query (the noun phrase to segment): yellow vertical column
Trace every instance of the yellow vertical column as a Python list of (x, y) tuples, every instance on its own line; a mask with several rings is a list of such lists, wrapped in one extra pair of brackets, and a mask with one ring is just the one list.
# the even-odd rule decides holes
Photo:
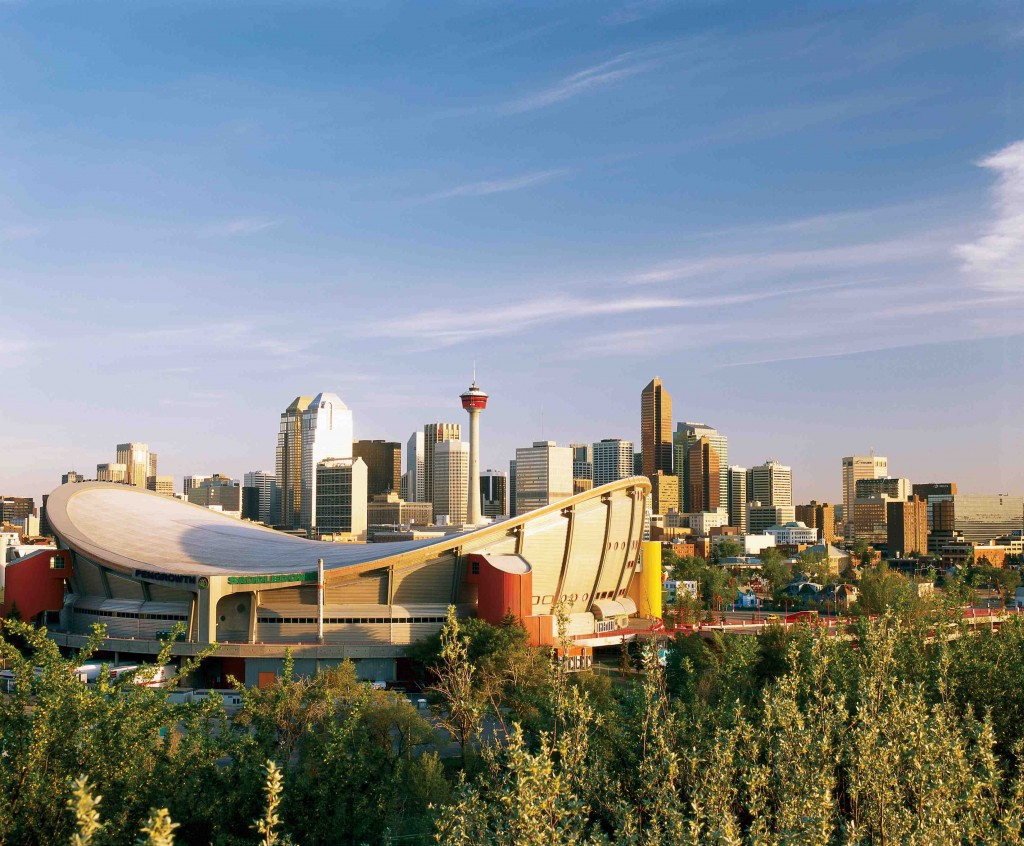
[(642, 568), (639, 575), (640, 599), (637, 611), (644, 617), (662, 619), (662, 546), (660, 542), (654, 541), (644, 541), (642, 545)]

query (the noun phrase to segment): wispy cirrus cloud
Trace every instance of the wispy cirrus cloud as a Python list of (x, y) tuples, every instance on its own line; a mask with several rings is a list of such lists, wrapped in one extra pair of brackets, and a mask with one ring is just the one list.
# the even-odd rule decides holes
[[(207, 354), (212, 351), (227, 353), (244, 353), (248, 355), (263, 355), (270, 358), (278, 357), (294, 359), (308, 352), (316, 341), (313, 333), (307, 332), (300, 338), (284, 330), (276, 331), (269, 322), (243, 319), (233, 321), (198, 323), (191, 325), (166, 327), (143, 332), (126, 333), (123, 337), (132, 343), (144, 341), (169, 354)], [(188, 365), (175, 365), (179, 372), (188, 372)]]
[(982, 235), (973, 241), (956, 246), (953, 254), (960, 259), (963, 272), (983, 289), (998, 291), (1024, 291), (1024, 141), (1017, 141), (977, 163), (997, 175), (991, 194), (993, 217)]
[(278, 219), (256, 218), (241, 218), (212, 224), (203, 228), (200, 233), (204, 237), (208, 238), (227, 237), (242, 237), (256, 234), (271, 229), (280, 225), (282, 221)]
[(681, 301), (675, 298), (635, 297), (601, 302), (562, 294), (554, 294), (516, 303), (457, 310), (437, 309), (382, 322), (363, 331), (365, 335), (394, 337), (421, 342), (427, 349), (453, 345), (479, 337), (513, 334), (541, 325), (577, 317), (648, 311), (653, 309), (678, 307)]
[(548, 87), (506, 103), (498, 111), (505, 114), (521, 113), (548, 107), (650, 70), (661, 62), (657, 51), (645, 50), (636, 50), (621, 53), (606, 61), (589, 67), (565, 77)]
[(626, 276), (625, 281), (633, 285), (672, 282), (728, 274), (734, 277), (748, 275), (763, 279), (785, 273), (808, 271), (843, 271), (883, 265), (890, 267), (931, 258), (939, 259), (945, 255), (947, 240), (939, 233), (926, 233), (901, 238), (812, 249), (803, 249), (749, 252), (724, 252), (666, 263)]
[(500, 179), (479, 181), (462, 184), (430, 194), (420, 198), (413, 202), (428, 202), (459, 197), (478, 197), (521, 190), (545, 183), (566, 175), (570, 172), (566, 169), (551, 169)]
[[(527, 301), (481, 308), (460, 309), (456, 312), (446, 309), (433, 310), (382, 322), (362, 331), (365, 336), (400, 338), (416, 342), (421, 350), (450, 346), (480, 338), (516, 334), (544, 325), (587, 318), (595, 318), (674, 310), (723, 308), (843, 286), (846, 283), (826, 283), (808, 287), (768, 288), (750, 291), (678, 297), (635, 296), (602, 299), (601, 295), (585, 298), (562, 293), (536, 297)], [(648, 326), (643, 331), (652, 332)]]

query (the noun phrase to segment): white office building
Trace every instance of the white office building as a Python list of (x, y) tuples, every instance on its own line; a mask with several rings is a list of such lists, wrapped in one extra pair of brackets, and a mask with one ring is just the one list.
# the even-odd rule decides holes
[(758, 501), (763, 505), (774, 505), (789, 506), (793, 505), (792, 496), (792, 468), (769, 458), (764, 464), (750, 468), (747, 472), (747, 488), (746, 493), (748, 502)]
[(604, 439), (592, 445), (593, 465), (593, 483), (595, 487), (634, 475), (634, 448), (632, 442), (620, 439)]
[(301, 506), (302, 527), (311, 532), (317, 528), (316, 514), (317, 502), (316, 490), (317, 480), (316, 466), (322, 461), (329, 458), (352, 458), (353, 424), (352, 412), (336, 393), (322, 392), (315, 397), (302, 415), (301, 431), (302, 435), (301, 474), (302, 499)]
[(517, 449), (515, 463), (515, 514), (519, 515), (571, 496), (573, 492), (572, 451), (569, 447), (559, 447), (552, 441), (537, 441), (530, 447)]
[(268, 525), (275, 520), (279, 509), (278, 488), (276, 474), (265, 471), (249, 471), (243, 475), (243, 488), (254, 488), (258, 490), (258, 498), (257, 519), (261, 522)]
[(808, 527), (802, 521), (792, 521), (781, 525), (772, 526), (766, 529), (766, 533), (774, 537), (777, 545), (781, 546), (802, 545), (812, 545), (818, 542), (818, 529)]

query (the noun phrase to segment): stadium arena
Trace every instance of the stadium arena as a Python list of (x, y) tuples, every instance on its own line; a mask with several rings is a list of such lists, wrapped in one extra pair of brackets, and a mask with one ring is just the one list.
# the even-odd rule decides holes
[(181, 623), (186, 637), (173, 645), (176, 655), (191, 655), (216, 642), (216, 655), (203, 663), (207, 683), (222, 683), (230, 675), (251, 685), (269, 683), (279, 671), (286, 648), (291, 650), (298, 672), (310, 672), (348, 658), (363, 678), (390, 681), (401, 676), (404, 647), (439, 630), (450, 604), (460, 616), (478, 616), (496, 623), (510, 612), (522, 621), (535, 645), (558, 645), (556, 605), (560, 600), (568, 613), (568, 634), (573, 644), (567, 657), (588, 656), (594, 646), (619, 643), (660, 616), (660, 546), (642, 542), (648, 479), (635, 477), (617, 481), (505, 521), (438, 539), (378, 544), (335, 544), (303, 539), (138, 488), (103, 482), (65, 484), (49, 495), (46, 512), (59, 546), (9, 564), (6, 577), (5, 614), (16, 606), (22, 618), (43, 622), (59, 645), (73, 649), (84, 645), (95, 622), (106, 625), (105, 650), (119, 660), (150, 657), (160, 650), (160, 637)]

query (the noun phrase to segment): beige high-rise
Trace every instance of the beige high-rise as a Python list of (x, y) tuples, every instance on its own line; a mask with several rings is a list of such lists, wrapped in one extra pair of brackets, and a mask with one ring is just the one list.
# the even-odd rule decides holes
[[(449, 440), (461, 440), (461, 425), (457, 423), (439, 423), (429, 423), (424, 426), (424, 492), (418, 492), (418, 497), (423, 501), (433, 502), (433, 481), (434, 449), (435, 445)], [(444, 511), (438, 512), (435, 508), (435, 513), (448, 513)]]
[(667, 474), (659, 470), (650, 479), (652, 486), (652, 510), (654, 514), (665, 515), (671, 510), (678, 511), (680, 502), (678, 478), (675, 474)]
[(871, 455), (867, 456), (851, 456), (842, 458), (843, 516), (845, 537), (847, 541), (852, 541), (854, 537), (854, 528), (855, 516), (853, 512), (855, 507), (856, 493), (856, 481), (864, 479), (872, 479), (886, 477), (888, 473), (887, 458), (879, 456)]
[(148, 476), (156, 476), (156, 458), (154, 454), (151, 464), (148, 444), (135, 442), (118, 444), (116, 448), (116, 462), (126, 466), (126, 475), (125, 482), (129, 485), (146, 488)]
[(464, 524), (467, 519), (467, 512), (470, 452), (469, 444), (458, 440), (448, 439), (432, 444), (433, 501), (433, 515), (435, 519), (447, 516), (451, 524), (456, 525)]
[(126, 483), (127, 471), (126, 465), (122, 463), (105, 463), (103, 464), (98, 464), (96, 470), (96, 477), (97, 481), (101, 481), (122, 483)]

